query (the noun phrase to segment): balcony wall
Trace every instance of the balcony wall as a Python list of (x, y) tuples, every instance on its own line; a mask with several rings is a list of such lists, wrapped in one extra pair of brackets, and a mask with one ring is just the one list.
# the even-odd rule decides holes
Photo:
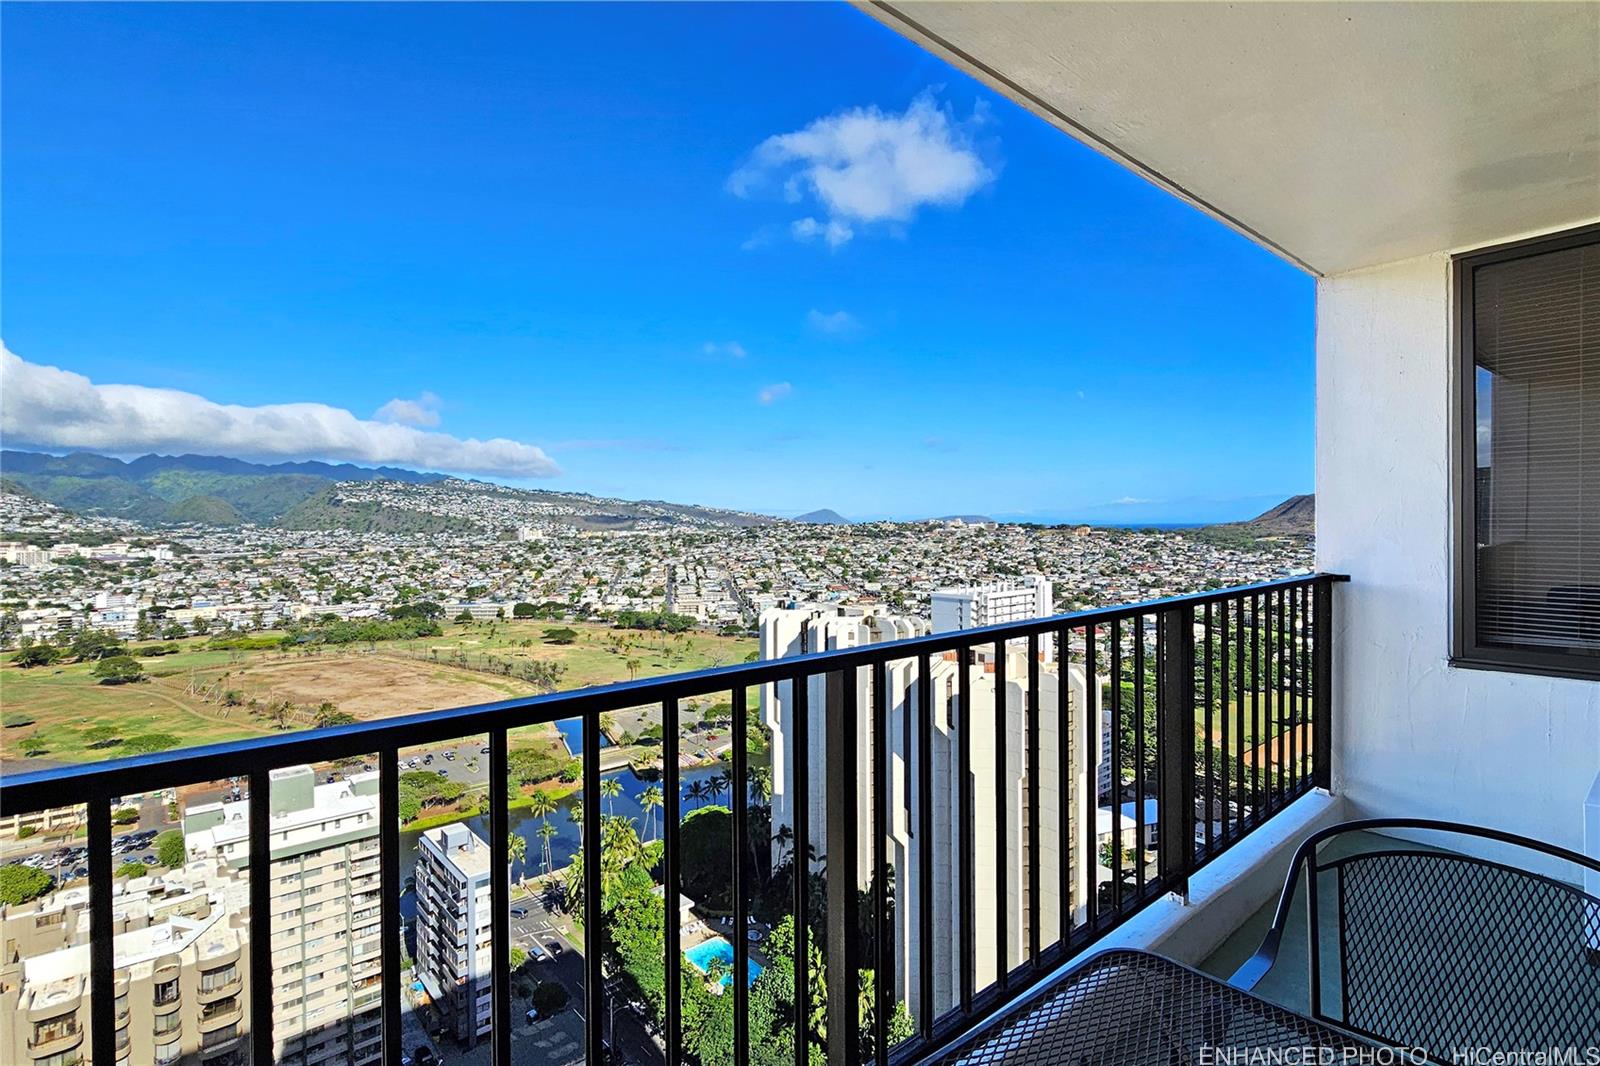
[(1459, 821), (1495, 827), (1582, 851), (1583, 801), (1600, 769), (1600, 683), (1457, 668), (1449, 665), (1451, 547), (1450, 436), (1451, 331), (1448, 256), (1440, 254), (1320, 280), (1317, 317), (1317, 561), (1320, 568), (1351, 574), (1334, 623), (1334, 789), (1349, 800), (1352, 816), (1409, 816)]

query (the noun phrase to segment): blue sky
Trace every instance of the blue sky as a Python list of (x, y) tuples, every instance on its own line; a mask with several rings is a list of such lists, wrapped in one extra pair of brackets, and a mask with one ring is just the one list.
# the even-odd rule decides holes
[[(1312, 484), (1313, 284), (1307, 276), (1080, 145), (846, 5), (6, 5), (3, 30), (5, 386), (6, 443), (128, 452), (188, 450), (472, 466), (518, 484), (792, 513), (827, 506), (854, 517), (965, 513), (1133, 521), (1235, 518)], [(182, 448), (207, 426), (217, 447)]]

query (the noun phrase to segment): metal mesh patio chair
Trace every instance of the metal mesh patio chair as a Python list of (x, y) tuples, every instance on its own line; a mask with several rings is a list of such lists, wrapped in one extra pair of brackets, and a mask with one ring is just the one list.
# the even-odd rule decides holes
[[(1487, 1048), (1503, 1051), (1557, 1048), (1600, 1048), (1600, 876), (1600, 862), (1562, 848), (1494, 830), (1431, 820), (1373, 819), (1340, 824), (1313, 835), (1296, 852), (1271, 926), (1257, 953), (1234, 974), (1233, 984), (1252, 990), (1278, 961), (1295, 895), (1304, 881), (1311, 1015), (1392, 1045), (1422, 1048), (1445, 1062), (1463, 1048)], [(1352, 850), (1327, 846), (1350, 834), (1397, 831), (1442, 833), (1441, 845), (1469, 849), (1494, 841), (1499, 862), (1380, 835), (1378, 846)]]

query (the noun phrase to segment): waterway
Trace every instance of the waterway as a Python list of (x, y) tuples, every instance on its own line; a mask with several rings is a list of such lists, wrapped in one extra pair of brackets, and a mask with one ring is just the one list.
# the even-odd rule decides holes
[[(601, 776), (619, 782), (622, 791), (614, 797), (600, 797), (601, 813), (632, 818), (642, 840), (646, 842), (661, 838), (664, 809), (656, 808), (647, 818), (638, 797), (650, 785), (661, 786), (662, 781), (642, 779), (629, 767)], [(578, 825), (570, 816), (583, 799), (580, 791), (562, 799), (547, 821), (557, 830), (551, 841), (553, 867), (558, 870), (567, 865), (578, 852), (581, 838)], [(545, 819), (533, 817), (524, 807), (512, 810), (512, 831), (527, 840), (526, 860), (512, 863), (512, 881), (544, 873), (542, 845), (538, 830)], [(680, 810), (685, 816), (702, 803), (688, 798), (689, 786), (721, 774), (724, 768), (719, 765), (680, 770)], [(401, 871), (402, 885), (412, 877), (418, 846), (418, 831), (400, 832)], [(459, 819), (483, 840), (489, 839), (487, 815), (472, 815)], [(402, 898), (402, 915), (408, 920), (414, 915), (414, 902), (409, 891)], [(726, 804), (730, 798), (725, 794), (713, 802)]]

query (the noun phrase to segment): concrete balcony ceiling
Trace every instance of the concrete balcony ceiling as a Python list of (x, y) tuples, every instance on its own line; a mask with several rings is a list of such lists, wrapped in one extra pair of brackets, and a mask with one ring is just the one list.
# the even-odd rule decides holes
[(997, 3), (890, 0), (860, 5), (874, 17), (1066, 131), (1316, 274), (1333, 274), (1449, 249), (1456, 250), (1587, 221), (1600, 214), (1600, 3)]

